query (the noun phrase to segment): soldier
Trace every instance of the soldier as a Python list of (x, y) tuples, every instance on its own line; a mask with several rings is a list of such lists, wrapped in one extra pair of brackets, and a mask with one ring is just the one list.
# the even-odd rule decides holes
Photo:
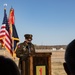
[(31, 43), (33, 35), (29, 34), (25, 34), (24, 37), (25, 37), (25, 41), (24, 42), (19, 44), (17, 50), (16, 51), (16, 55), (19, 59), (20, 57), (19, 63), (19, 67), (21, 70), (21, 75), (25, 75), (24, 71), (24, 69), (27, 73), (28, 70), (27, 69), (25, 70), (25, 69), (27, 65), (25, 65), (24, 62), (27, 64), (28, 64), (29, 60), (28, 62), (28, 58), (29, 54), (34, 54), (35, 53), (35, 49), (33, 44)]

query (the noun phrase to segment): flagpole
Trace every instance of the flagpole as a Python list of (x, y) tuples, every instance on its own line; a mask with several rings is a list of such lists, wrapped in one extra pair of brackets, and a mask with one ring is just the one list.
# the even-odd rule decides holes
[[(4, 6), (4, 10), (6, 10), (7, 4), (5, 2)], [(4, 39), (4, 47), (5, 49), (5, 37)], [(5, 55), (6, 57), (6, 53), (4, 49), (4, 57)]]

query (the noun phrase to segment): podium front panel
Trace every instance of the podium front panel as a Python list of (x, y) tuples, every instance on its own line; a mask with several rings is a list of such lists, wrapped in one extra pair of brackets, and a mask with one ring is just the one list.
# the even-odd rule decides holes
[(36, 53), (34, 57), (33, 55), (33, 75), (51, 75), (51, 54), (49, 53), (45, 54), (47, 53), (37, 53), (37, 55)]

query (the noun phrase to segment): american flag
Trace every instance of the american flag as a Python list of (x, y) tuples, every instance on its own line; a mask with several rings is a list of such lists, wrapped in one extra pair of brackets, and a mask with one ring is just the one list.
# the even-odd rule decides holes
[(4, 16), (2, 25), (0, 31), (0, 41), (1, 41), (3, 45), (6, 49), (7, 50), (12, 54), (13, 53), (12, 50), (12, 45), (11, 38), (9, 32), (9, 28), (7, 16), (5, 7), (4, 10)]

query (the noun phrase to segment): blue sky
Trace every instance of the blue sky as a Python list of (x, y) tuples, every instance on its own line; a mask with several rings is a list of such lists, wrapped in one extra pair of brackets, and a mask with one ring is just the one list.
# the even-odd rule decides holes
[(3, 19), (4, 13), (4, 8), (3, 4), (7, 3), (7, 8), (6, 6), (7, 11), (7, 15), (9, 15), (9, 11), (12, 5), (13, 9), (14, 7), (15, 13), (15, 25), (18, 33), (19, 39), (20, 37), (20, 42), (23, 42), (24, 40), (24, 34), (30, 33), (28, 34), (33, 34), (33, 41), (31, 41), (35, 44), (40, 45), (66, 45), (71, 41), (74, 39), (75, 39), (75, 0), (1, 0), (0, 5), (0, 27), (1, 27)]

